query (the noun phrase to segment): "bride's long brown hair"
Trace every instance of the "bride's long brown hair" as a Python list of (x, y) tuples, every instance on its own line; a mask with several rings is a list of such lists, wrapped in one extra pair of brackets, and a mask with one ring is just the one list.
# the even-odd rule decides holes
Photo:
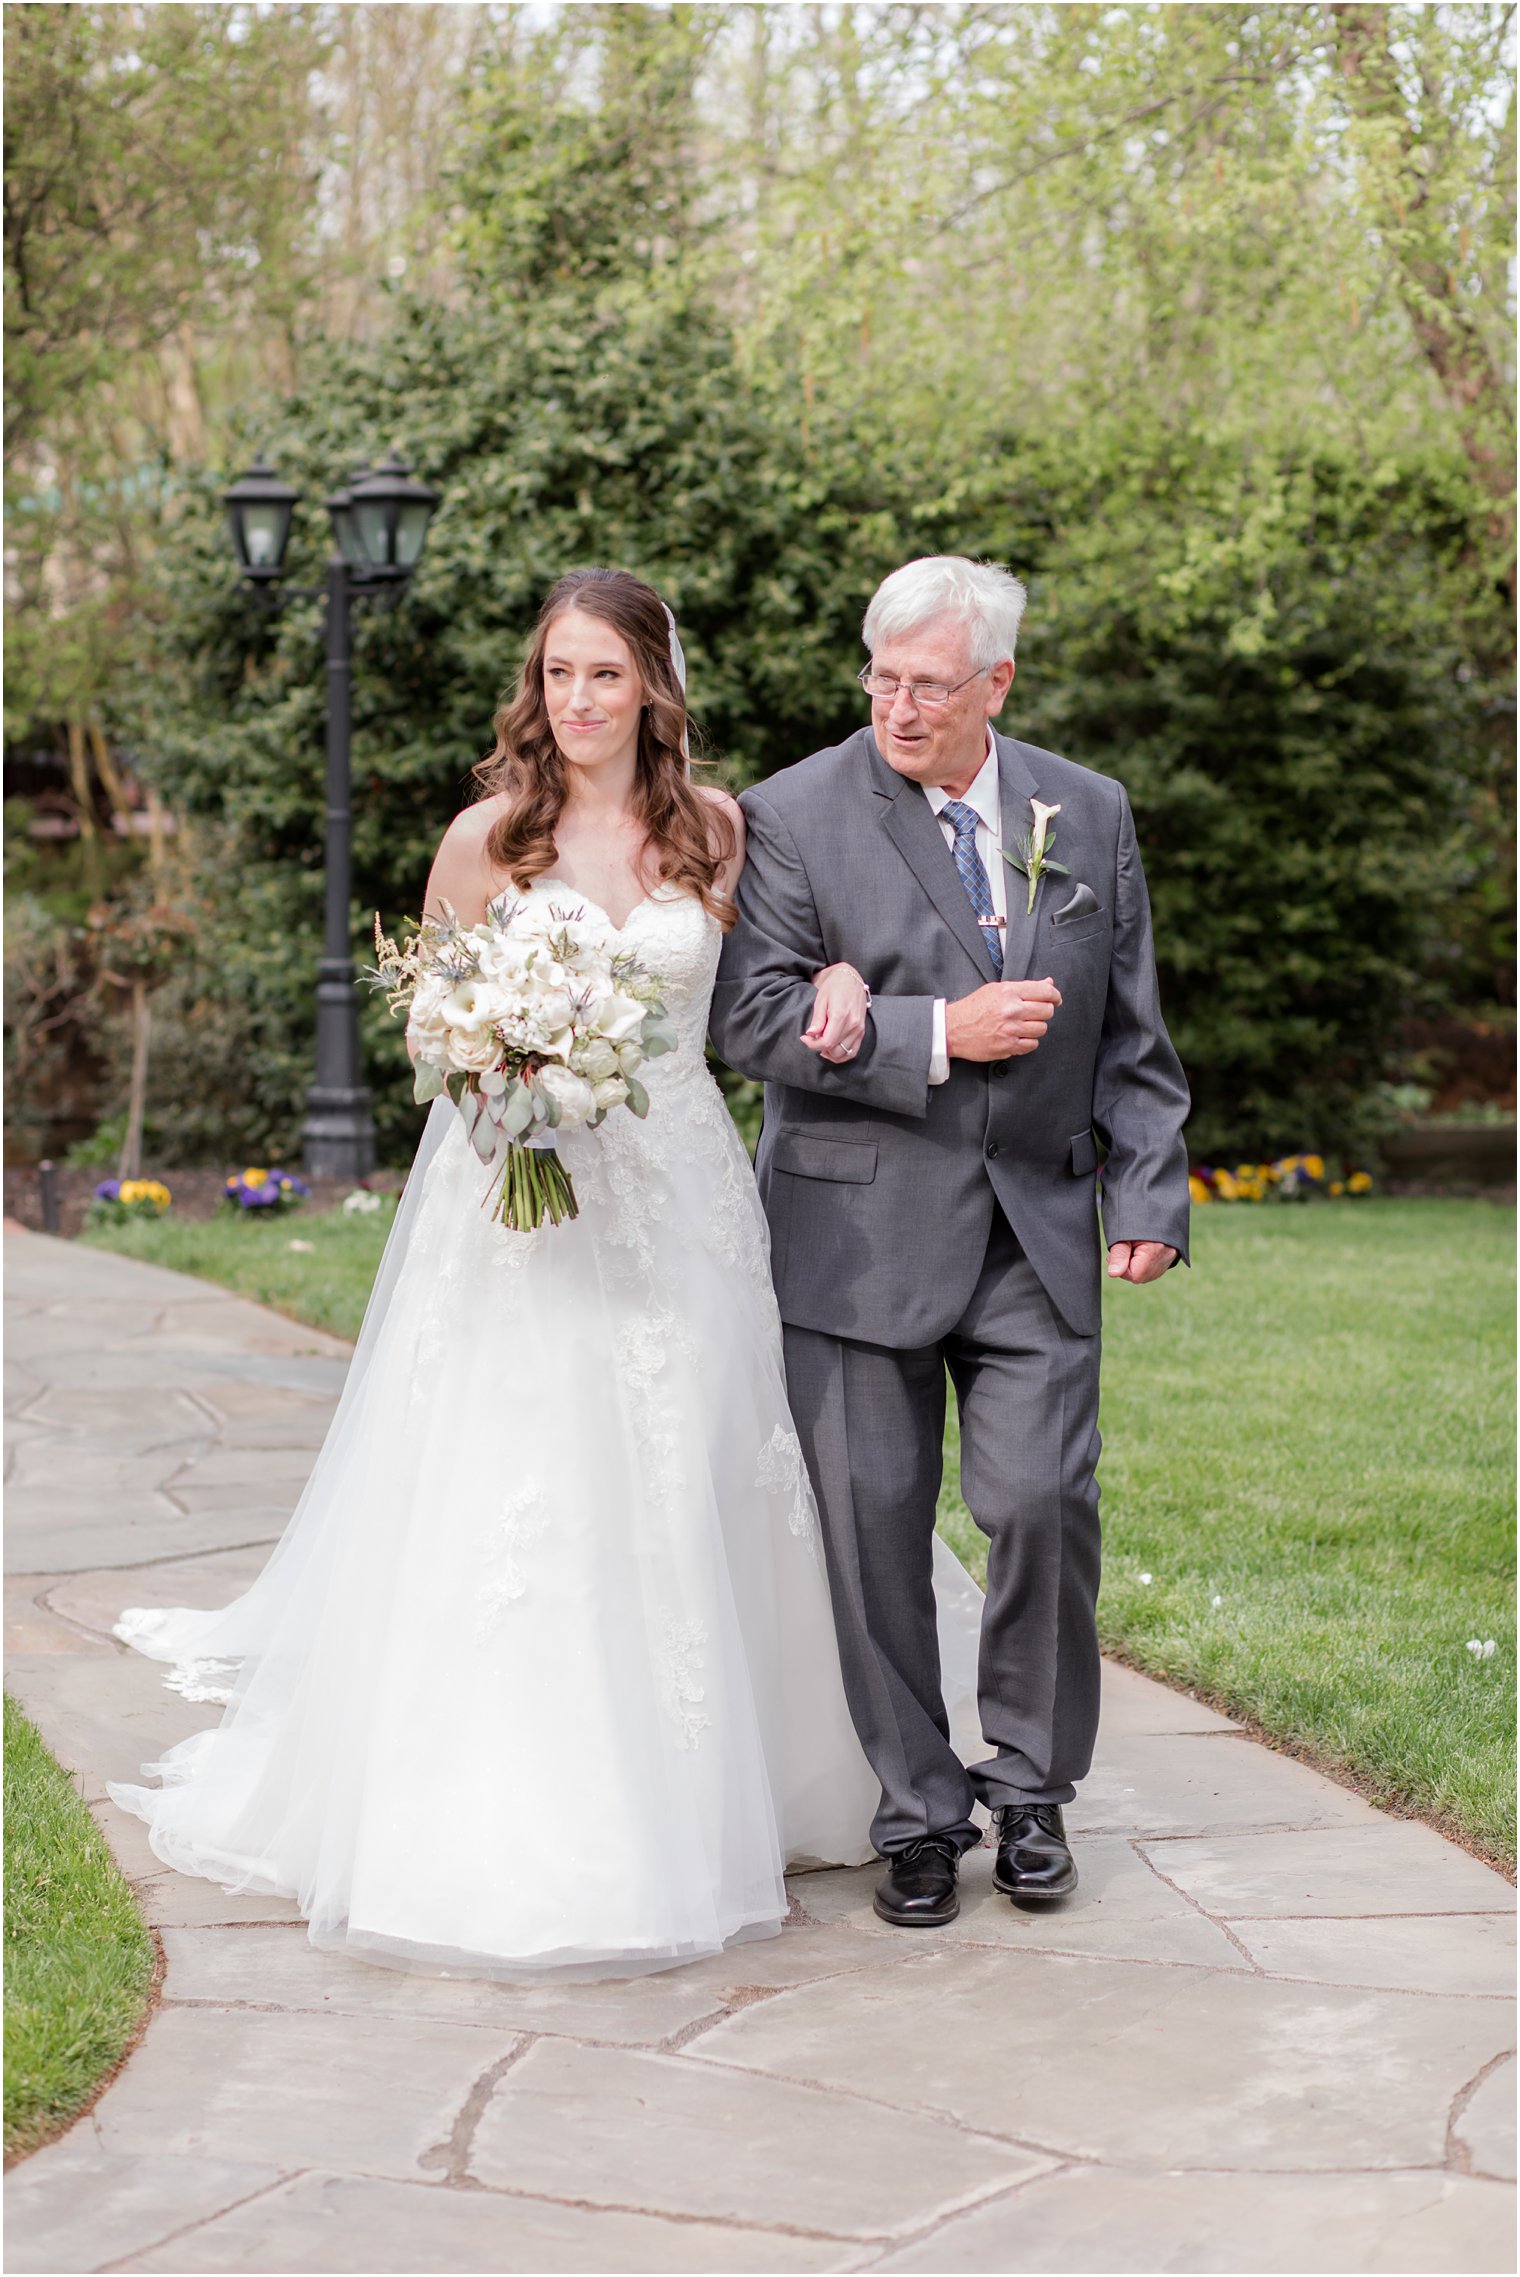
[(523, 890), (556, 862), (554, 831), (568, 794), (567, 765), (552, 731), (544, 699), (544, 661), (550, 625), (571, 607), (600, 619), (617, 630), (631, 650), (644, 695), (638, 739), (635, 805), (656, 858), (659, 879), (692, 894), (726, 928), (733, 920), (732, 906), (715, 893), (715, 880), (736, 851), (736, 837), (727, 813), (701, 796), (689, 779), (682, 743), (688, 725), (684, 697), (671, 660), (667, 614), (659, 597), (646, 582), (623, 570), (587, 567), (560, 578), (543, 604), (515, 694), (494, 715), (495, 749), (474, 768), (482, 796), (503, 793), (509, 802), (485, 841), (488, 858)]

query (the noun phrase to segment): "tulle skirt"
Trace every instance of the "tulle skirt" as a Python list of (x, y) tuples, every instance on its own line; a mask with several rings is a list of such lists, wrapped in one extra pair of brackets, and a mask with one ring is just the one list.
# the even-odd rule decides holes
[[(480, 1206), (486, 1177), (446, 1099), (436, 1104), (392, 1235), (342, 1402), (291, 1525), (253, 1590), (224, 1612), (132, 1611), (117, 1633), (161, 1661), (187, 1696), (228, 1701), (223, 1720), (144, 1768), (157, 1787), (112, 1787), (114, 1800), (145, 1819), (154, 1852), (179, 1871), (295, 1900), (317, 1945), (408, 1968), (521, 1980), (551, 1975), (617, 1976), (670, 1966), (779, 1929), (787, 1862), (861, 1862), (876, 1791), (845, 1707), (816, 1511), (786, 1406), (777, 1320), (750, 1171), (715, 1088), (701, 1066), (675, 1071), (649, 1127), (624, 1114), (566, 1144), (582, 1214), (532, 1235), (508, 1234)], [(974, 1683), (975, 1590), (942, 1550), (951, 1689)]]

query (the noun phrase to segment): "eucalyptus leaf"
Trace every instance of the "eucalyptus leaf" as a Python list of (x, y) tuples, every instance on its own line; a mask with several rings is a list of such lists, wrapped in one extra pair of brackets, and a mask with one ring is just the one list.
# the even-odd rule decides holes
[(627, 1076), (628, 1096), (626, 1103), (630, 1110), (641, 1119), (647, 1116), (650, 1102), (647, 1090), (632, 1076)]
[(521, 1134), (534, 1119), (534, 1096), (526, 1084), (518, 1081), (508, 1094), (501, 1119), (501, 1129), (511, 1139)]
[(444, 1071), (435, 1063), (419, 1059), (414, 1065), (414, 1103), (426, 1104), (441, 1094), (445, 1087)]

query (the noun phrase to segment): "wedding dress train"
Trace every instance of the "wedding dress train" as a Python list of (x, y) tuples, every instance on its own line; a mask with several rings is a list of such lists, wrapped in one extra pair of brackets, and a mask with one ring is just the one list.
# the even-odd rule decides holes
[[(193, 1699), (228, 1701), (224, 1719), (144, 1769), (158, 1787), (112, 1786), (113, 1799), (146, 1820), (154, 1852), (180, 1871), (296, 1900), (315, 1944), (403, 1967), (478, 1976), (623, 1975), (673, 1965), (780, 1927), (788, 1861), (861, 1862), (876, 1792), (844, 1703), (816, 1510), (787, 1408), (765, 1230), (748, 1163), (702, 1053), (720, 933), (691, 897), (661, 888), (610, 931), (662, 976), (680, 1047), (648, 1068), (648, 1120), (623, 1112), (562, 1142), (581, 1215), (529, 1235), (506, 1232), (481, 1206), (488, 1179), (447, 1099), (435, 1103), (377, 1280), (343, 1398), (294, 1518), (258, 1582), (225, 1611), (128, 1611), (116, 1634), (175, 1669), (168, 1681)], [(973, 1691), (978, 1593), (938, 1545), (948, 1690)], [(584, 897), (543, 879), (532, 890), (601, 916)]]

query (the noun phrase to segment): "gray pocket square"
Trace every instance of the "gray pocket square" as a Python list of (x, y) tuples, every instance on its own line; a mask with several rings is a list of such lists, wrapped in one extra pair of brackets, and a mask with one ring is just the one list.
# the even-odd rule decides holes
[(1052, 913), (1051, 922), (1055, 925), (1070, 923), (1081, 917), (1099, 912), (1099, 903), (1093, 890), (1086, 883), (1078, 883), (1069, 901)]

